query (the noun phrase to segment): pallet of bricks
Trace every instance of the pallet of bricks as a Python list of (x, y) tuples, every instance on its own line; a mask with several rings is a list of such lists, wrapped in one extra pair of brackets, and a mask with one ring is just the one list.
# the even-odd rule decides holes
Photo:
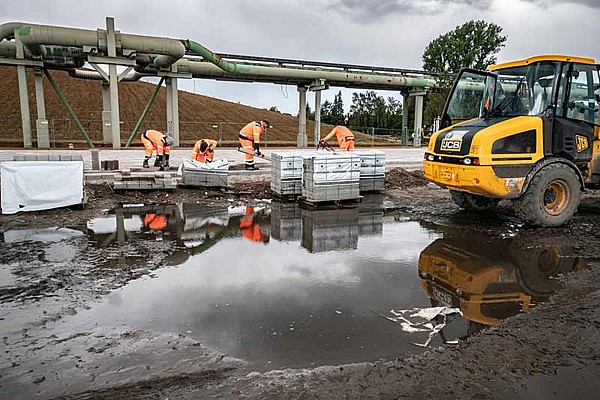
[(362, 150), (353, 152), (360, 157), (361, 164), (360, 175), (360, 192), (380, 192), (384, 190), (385, 180), (385, 166), (386, 160), (384, 151), (374, 150)]
[(286, 200), (294, 200), (302, 194), (303, 164), (303, 159), (315, 153), (314, 151), (284, 151), (280, 152), (271, 152), (271, 179), (270, 183), (272, 192), (281, 199)]
[(146, 172), (132, 172), (128, 169), (124, 169), (120, 172), (115, 174), (115, 181), (113, 185), (114, 190), (171, 190), (176, 189), (177, 184), (171, 173), (167, 172), (157, 171), (153, 174), (149, 174)]
[(320, 154), (316, 154), (303, 160), (304, 172), (303, 170), (302, 202), (309, 205), (316, 205), (321, 203), (357, 200), (360, 198), (360, 170), (361, 164), (360, 157), (356, 154), (352, 152), (336, 153), (329, 153), (323, 152)]
[(276, 240), (284, 242), (287, 241), (297, 241), (301, 240), (302, 232), (301, 209), (297, 203), (289, 203), (273, 202), (271, 205), (271, 237)]
[(182, 183), (187, 186), (214, 187), (223, 188), (227, 187), (228, 181), (228, 173), (229, 165), (226, 159), (214, 161), (208, 164), (198, 162), (190, 160), (184, 160), (181, 167)]

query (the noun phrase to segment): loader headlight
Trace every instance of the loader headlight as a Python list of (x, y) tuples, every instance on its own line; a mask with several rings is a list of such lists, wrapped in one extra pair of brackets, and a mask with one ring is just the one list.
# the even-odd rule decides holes
[(467, 157), (463, 159), (462, 162), (465, 165), (479, 165), (479, 159), (475, 157)]
[(435, 158), (433, 154), (430, 154), (426, 153), (425, 156), (425, 160), (430, 161), (434, 161)]

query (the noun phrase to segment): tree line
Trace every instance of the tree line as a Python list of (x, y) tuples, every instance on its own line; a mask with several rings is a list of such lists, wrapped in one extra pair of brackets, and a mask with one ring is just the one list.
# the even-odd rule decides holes
[[(426, 47), (422, 56), (423, 70), (442, 74), (437, 77), (437, 89), (427, 94), (424, 100), (423, 125), (427, 127), (433, 126), (434, 119), (442, 114), (445, 102), (455, 76), (464, 67), (483, 70), (497, 61), (497, 55), (508, 38), (501, 35), (502, 29), (499, 25), (480, 20), (476, 21), (472, 20), (432, 40)], [(353, 93), (349, 112), (345, 114), (341, 91), (339, 91), (332, 102), (326, 100), (321, 107), (321, 122), (327, 124), (349, 126), (351, 129), (368, 133), (374, 128), (376, 133), (390, 133), (399, 135), (401, 131), (403, 109), (401, 101), (392, 97), (385, 98), (372, 91), (361, 93)], [(408, 121), (409, 132), (413, 129), (414, 99), (410, 96), (407, 103), (408, 113), (411, 117)], [(314, 120), (314, 113), (307, 104), (307, 118)], [(271, 111), (278, 111), (275, 106)]]

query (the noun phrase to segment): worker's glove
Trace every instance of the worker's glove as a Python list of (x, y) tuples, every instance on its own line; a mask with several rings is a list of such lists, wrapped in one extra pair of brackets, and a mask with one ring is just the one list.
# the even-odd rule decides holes
[(260, 147), (259, 143), (254, 143), (255, 154), (258, 156), (262, 155), (262, 153), (260, 151)]

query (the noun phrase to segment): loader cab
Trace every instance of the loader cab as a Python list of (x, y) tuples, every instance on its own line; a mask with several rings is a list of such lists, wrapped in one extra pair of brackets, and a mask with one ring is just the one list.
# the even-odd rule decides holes
[(454, 85), (446, 103), (442, 119), (442, 128), (480, 119), (488, 126), (516, 117), (532, 116), (542, 118), (543, 134), (539, 138), (531, 131), (495, 142), (491, 153), (504, 154), (520, 154), (535, 153), (535, 146), (545, 156), (561, 156), (583, 167), (591, 159), (594, 134), (600, 122), (599, 104), (600, 100), (600, 67), (591, 59), (557, 56), (541, 56), (521, 61), (491, 66), (485, 71), (466, 69), (462, 70)]

